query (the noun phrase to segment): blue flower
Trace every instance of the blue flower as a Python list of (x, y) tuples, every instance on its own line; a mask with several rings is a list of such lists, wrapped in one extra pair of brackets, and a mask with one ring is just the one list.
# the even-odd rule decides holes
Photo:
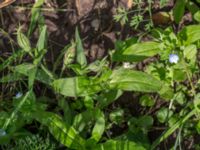
[(0, 130), (0, 137), (5, 136), (7, 134), (5, 130), (1, 129)]
[(22, 97), (23, 94), (20, 92), (18, 92), (15, 97), (15, 98), (19, 99), (18, 98)]
[(176, 54), (170, 54), (169, 57), (169, 62), (172, 63), (177, 63), (179, 60), (179, 56)]

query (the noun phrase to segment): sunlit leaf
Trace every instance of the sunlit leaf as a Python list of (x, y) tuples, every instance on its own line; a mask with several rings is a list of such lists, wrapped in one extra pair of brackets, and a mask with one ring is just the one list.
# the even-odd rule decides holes
[(162, 86), (162, 84), (161, 82), (150, 75), (143, 72), (131, 70), (125, 69), (117, 69), (119, 70), (114, 70), (112, 75), (111, 76), (110, 86), (115, 88), (127, 91), (133, 91), (150, 92), (156, 92), (160, 90)]
[(75, 32), (76, 38), (76, 61), (82, 66), (86, 66), (87, 65), (87, 61), (85, 56), (83, 47), (81, 39), (77, 28), (76, 29), (76, 34)]
[(53, 113), (47, 112), (38, 111), (38, 112), (33, 113), (33, 117), (38, 121), (49, 128), (49, 130), (54, 137), (61, 143), (69, 148), (74, 149), (84, 149), (85, 144), (85, 140), (81, 137), (79, 135), (77, 131), (71, 126), (66, 123), (57, 115)]
[(98, 150), (146, 150), (146, 148), (145, 148), (141, 145), (131, 141), (120, 141), (112, 140), (108, 140), (108, 141), (93, 148), (93, 149)]
[(127, 48), (121, 50), (117, 50), (113, 55), (113, 58), (111, 58), (115, 61), (119, 61), (136, 62), (141, 61), (149, 57), (151, 57), (157, 54), (159, 54), (160, 50), (160, 43), (154, 42), (146, 42), (142, 43), (137, 43), (132, 45)]

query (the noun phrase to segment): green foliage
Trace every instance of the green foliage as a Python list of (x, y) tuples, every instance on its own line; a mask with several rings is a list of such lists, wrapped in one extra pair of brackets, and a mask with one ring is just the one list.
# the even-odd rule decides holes
[[(178, 24), (180, 23), (183, 17), (186, 10), (186, 7), (194, 16), (195, 20), (197, 17), (197, 13), (196, 16), (194, 14), (198, 12), (199, 11), (199, 7), (194, 1), (190, 0), (177, 0), (173, 9), (173, 14), (175, 22)], [(198, 19), (197, 20), (198, 22)]]
[[(151, 10), (152, 0), (144, 1), (142, 0), (133, 0), (133, 2), (134, 6), (130, 6), (131, 8), (133, 7), (133, 10), (129, 10), (123, 7), (118, 6), (116, 14), (113, 17), (115, 21), (120, 23), (123, 26), (127, 24), (128, 25), (134, 29), (136, 30), (139, 29), (142, 24), (145, 24), (145, 30), (148, 31), (153, 27), (153, 24), (151, 18), (152, 17)], [(143, 6), (142, 8), (142, 4), (145, 2), (149, 5), (144, 8)], [(146, 14), (148, 15), (148, 19), (144, 18), (144, 14)], [(165, 3), (163, 0), (162, 5)]]
[[(28, 149), (53, 149), (58, 148), (48, 140), (60, 142), (66, 149), (85, 150), (99, 149), (112, 150), (125, 150), (134, 149), (139, 150), (152, 149), (156, 149), (159, 144), (170, 136), (179, 128), (185, 132), (195, 132), (199, 134), (199, 109), (200, 99), (198, 91), (200, 82), (193, 79), (199, 72), (197, 60), (200, 38), (200, 25), (190, 25), (185, 27), (175, 35), (172, 28), (160, 29), (154, 29), (152, 32), (152, 41), (144, 42), (137, 38), (131, 38), (124, 41), (116, 41), (115, 48), (111, 53), (111, 60), (107, 56), (101, 60), (89, 63), (85, 54), (83, 45), (77, 27), (75, 31), (75, 38), (69, 45), (65, 46), (53, 66), (49, 66), (44, 58), (48, 50), (48, 41), (47, 26), (39, 24), (40, 35), (35, 45), (30, 42), (29, 37), (37, 25), (37, 20), (41, 14), (38, 9), (42, 8), (43, 0), (36, 2), (32, 10), (31, 24), (27, 36), (22, 31), (21, 26), (17, 32), (17, 42), (19, 47), (18, 51), (4, 61), (0, 66), (0, 71), (5, 70), (6, 75), (0, 78), (0, 83), (4, 85), (8, 84), (16, 84), (16, 92), (23, 91), (23, 95), (17, 96), (9, 95), (8, 105), (1, 106), (0, 119), (0, 129), (1, 127), (0, 143), (5, 144), (11, 149), (27, 149), (25, 143), (31, 145)], [(161, 125), (166, 126), (166, 131), (151, 144), (148, 138), (150, 131), (154, 130), (155, 125)], [(181, 3), (178, 0), (174, 10), (176, 23), (179, 22), (184, 12), (184, 8), (187, 2)], [(37, 135), (32, 137), (27, 127), (35, 126), (38, 133), (50, 133), (55, 139), (46, 138), (49, 140), (44, 139)], [(122, 16), (116, 16), (116, 20), (125, 25), (127, 12), (121, 9)], [(139, 15), (132, 20), (132, 25), (136, 27), (140, 24), (141, 18)], [(16, 59), (25, 57), (28, 54), (28, 60), (18, 61), (13, 66), (13, 63)], [(131, 104), (127, 107), (123, 104), (126, 99), (126, 94), (131, 94), (127, 98)], [(122, 64), (128, 62), (134, 67), (130, 68), (123, 67)], [(136, 69), (136, 65), (146, 63), (141, 69)], [(178, 59), (171, 61), (171, 54), (176, 55)], [(142, 107), (137, 110), (135, 103), (139, 103)], [(14, 140), (14, 146), (10, 147), (8, 146)], [(150, 62), (146, 60), (150, 58), (154, 60)], [(177, 7), (184, 4), (184, 7), (179, 8)], [(194, 124), (192, 130), (190, 124)], [(140, 112), (135, 115), (134, 111)], [(113, 130), (119, 132), (114, 134)], [(166, 1), (161, 2), (163, 5)], [(136, 95), (134, 98), (132, 94)]]
[(143, 95), (140, 99), (140, 104), (143, 106), (151, 107), (152, 106), (156, 103), (155, 102), (149, 95)]
[(175, 5), (173, 11), (174, 19), (176, 23), (179, 23), (181, 20), (184, 14), (185, 8), (186, 0), (178, 0)]
[(19, 139), (15, 141), (13, 145), (7, 145), (0, 147), (4, 150), (9, 150), (7, 149), (12, 150), (54, 150), (56, 149), (56, 145), (54, 142), (53, 144), (51, 140), (48, 135), (45, 139), (41, 137), (41, 136), (37, 134), (37, 135), (26, 136), (25, 138)]
[[(151, 92), (155, 92), (160, 90), (162, 86), (162, 83), (158, 80), (147, 74), (142, 72), (129, 70), (125, 69), (117, 69), (119, 70), (114, 70), (112, 75), (111, 76), (110, 86), (114, 88), (115, 88), (127, 91), (136, 91)], [(127, 76), (126, 77), (126, 78), (123, 77)]]
[(159, 49), (160, 44), (156, 42), (145, 42), (143, 43), (137, 43), (125, 48), (126, 49), (122, 49), (118, 51), (116, 51), (116, 52), (113, 56), (113, 60), (116, 61), (122, 61), (137, 62), (145, 59), (146, 58), (153, 56), (159, 53), (160, 50)]

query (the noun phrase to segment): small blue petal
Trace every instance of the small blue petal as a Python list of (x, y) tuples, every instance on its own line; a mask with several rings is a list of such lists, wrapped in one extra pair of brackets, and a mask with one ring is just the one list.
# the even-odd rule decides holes
[(6, 131), (2, 129), (0, 129), (0, 137), (5, 136), (6, 135)]
[(19, 99), (18, 98), (22, 97), (23, 94), (20, 92), (18, 92), (15, 97), (15, 98)]
[(179, 56), (176, 54), (170, 54), (169, 57), (169, 62), (172, 63), (177, 63), (179, 60)]

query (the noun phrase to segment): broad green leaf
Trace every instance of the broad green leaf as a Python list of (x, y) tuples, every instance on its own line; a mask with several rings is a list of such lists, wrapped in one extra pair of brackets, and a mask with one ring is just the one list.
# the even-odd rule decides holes
[(186, 45), (188, 45), (198, 41), (199, 39), (200, 41), (200, 25), (189, 25), (191, 26), (187, 26), (182, 29), (179, 33), (179, 39)]
[(178, 69), (174, 68), (173, 71), (173, 80), (178, 81), (183, 81), (187, 79), (186, 71), (182, 69)]
[(100, 144), (99, 144), (92, 149), (99, 150), (146, 150), (143, 146), (131, 141), (124, 141), (120, 140), (122, 141), (112, 140), (108, 140), (107, 142)]
[(39, 51), (43, 51), (41, 50), (46, 49), (46, 46), (47, 42), (46, 44), (47, 40), (46, 42), (47, 36), (47, 27), (44, 25), (42, 28), (42, 30), (40, 34), (39, 38), (37, 42), (37, 46), (36, 46), (39, 54), (41, 52)]
[(141, 61), (149, 57), (151, 57), (159, 53), (160, 51), (160, 43), (154, 42), (145, 42), (141, 43), (137, 43), (130, 46), (128, 48), (117, 51), (113, 54), (113, 58), (111, 58), (115, 61), (119, 61), (136, 62)]
[(85, 149), (85, 141), (78, 133), (74, 128), (63, 121), (62, 118), (57, 115), (53, 113), (47, 112), (39, 111), (34, 113), (33, 112), (33, 117), (42, 124), (48, 127), (52, 135), (61, 143), (71, 149)]
[[(35, 65), (27, 63), (25, 63), (20, 65), (19, 65), (15, 67), (14, 68), (14, 72), (16, 72), (26, 76), (29, 76), (31, 69), (32, 71), (35, 67)], [(44, 83), (48, 85), (51, 85), (53, 78), (50, 76), (44, 71), (40, 69), (37, 69), (37, 71), (35, 79), (40, 81), (40, 82)]]
[(20, 27), (17, 32), (17, 41), (20, 47), (26, 52), (30, 53), (31, 49), (30, 41), (29, 40), (21, 31), (21, 27)]
[(8, 75), (4, 76), (1, 78), (0, 79), (0, 83), (5, 83), (18, 81), (22, 79), (22, 75), (17, 73), (9, 73)]
[(83, 91), (84, 89), (80, 87), (85, 85), (84, 84), (89, 86), (89, 82), (86, 78), (82, 77), (72, 77), (68, 78), (58, 79), (53, 82), (53, 87), (55, 90), (57, 92), (63, 95), (73, 97), (81, 96), (82, 95), (84, 91)]
[(149, 92), (156, 92), (160, 90), (162, 86), (162, 84), (161, 82), (150, 75), (143, 72), (131, 70), (123, 69), (117, 69), (119, 70), (114, 70), (113, 73), (110, 78), (111, 78), (110, 85), (113, 88), (119, 89), (127, 91), (132, 91)]
[(76, 77), (63, 78), (55, 80), (54, 79), (53, 85), (52, 85), (55, 91), (65, 96), (74, 97), (80, 96), (84, 96), (96, 93), (100, 91), (101, 89), (100, 85), (93, 83), (92, 79), (90, 79), (86, 77), (78, 76)]
[(173, 112), (167, 108), (161, 108), (157, 113), (156, 115), (159, 121), (159, 122), (163, 123), (167, 121), (173, 114)]
[(146, 129), (150, 128), (153, 124), (154, 121), (152, 116), (149, 116), (145, 115), (140, 117), (139, 116), (137, 123), (138, 127), (145, 128)]
[(160, 91), (158, 91), (159, 94), (161, 98), (166, 99), (164, 100), (169, 100), (173, 98), (174, 94), (173, 89), (170, 88), (169, 85), (167, 85), (163, 84), (162, 89), (161, 87)]
[(140, 101), (140, 105), (144, 106), (149, 107), (153, 106), (155, 104), (155, 100), (150, 97), (150, 95), (146, 95), (148, 94), (144, 95), (141, 97), (140, 98), (139, 103)]
[(194, 19), (198, 22), (200, 23), (200, 10), (198, 11), (194, 14)]
[(174, 19), (177, 24), (180, 22), (184, 14), (186, 2), (186, 0), (177, 0), (175, 5), (173, 9), (173, 13)]
[[(143, 116), (142, 116), (138, 118), (133, 117), (128, 121), (129, 131), (131, 131), (133, 135), (133, 139), (132, 140), (138, 143), (144, 144), (147, 146), (149, 142), (148, 141), (148, 140), (145, 135), (147, 135), (149, 130), (153, 125), (153, 123), (154, 121), (152, 116), (145, 115)], [(137, 134), (140, 134), (142, 135), (138, 135), (138, 136), (137, 138)], [(129, 140), (131, 140), (130, 138)], [(144, 143), (143, 142), (144, 140)]]
[(113, 111), (109, 114), (109, 119), (114, 123), (119, 124), (123, 122), (124, 120), (123, 116), (124, 118), (124, 110), (119, 108), (120, 109), (117, 109)]
[(98, 99), (99, 104), (99, 108), (104, 108), (119, 98), (123, 93), (121, 90), (109, 90), (111, 91), (106, 91), (104, 92), (100, 95), (99, 95), (97, 99)]
[(84, 104), (87, 109), (93, 109), (94, 107), (94, 101), (93, 97), (89, 96), (85, 96), (84, 99)]
[(192, 62), (196, 62), (197, 49), (196, 45), (190, 45), (186, 47), (183, 52), (185, 58), (191, 61)]
[(93, 122), (95, 122), (92, 132), (92, 133), (91, 137), (87, 140), (87, 145), (92, 145), (96, 143), (100, 140), (101, 137), (104, 132), (105, 126), (105, 119), (103, 112), (102, 112), (98, 109), (94, 109), (92, 110), (88, 110), (77, 115), (76, 116), (73, 123), (73, 126), (77, 131), (82, 132), (85, 127)]
[(75, 32), (76, 40), (76, 60), (80, 65), (84, 67), (85, 66), (87, 65), (87, 61), (86, 56), (85, 56), (83, 47), (82, 42), (80, 38), (79, 31), (78, 33), (78, 28), (76, 28), (76, 34)]
[(186, 97), (185, 93), (181, 91), (180, 92), (176, 92), (175, 96), (174, 97), (175, 100), (178, 104), (183, 105), (185, 104), (187, 100)]

